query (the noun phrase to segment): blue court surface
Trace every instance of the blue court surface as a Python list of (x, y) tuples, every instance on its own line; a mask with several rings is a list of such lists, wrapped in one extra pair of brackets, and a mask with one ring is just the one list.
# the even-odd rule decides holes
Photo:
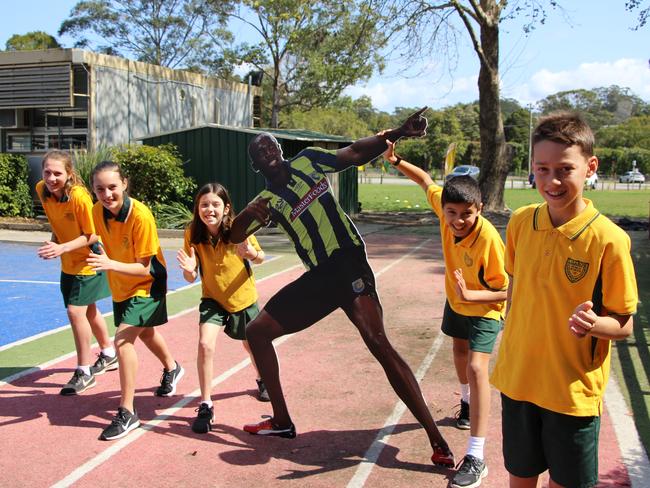
[[(42, 260), (36, 254), (38, 247), (30, 244), (0, 242), (0, 347), (25, 338), (63, 326), (69, 323), (59, 287), (60, 269), (60, 259)], [(168, 290), (175, 290), (188, 284), (183, 278), (175, 257), (176, 250), (164, 251), (168, 269)], [(108, 298), (97, 303), (103, 314), (112, 311), (112, 301)]]

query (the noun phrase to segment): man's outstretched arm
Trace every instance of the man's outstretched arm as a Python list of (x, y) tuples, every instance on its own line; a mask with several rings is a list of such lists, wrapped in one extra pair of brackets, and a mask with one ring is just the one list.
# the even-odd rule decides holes
[(337, 164), (341, 170), (351, 166), (357, 166), (365, 164), (374, 159), (386, 151), (387, 145), (386, 140), (394, 142), (403, 137), (420, 137), (426, 134), (427, 120), (422, 114), (429, 108), (424, 107), (407, 118), (407, 120), (398, 128), (382, 131), (380, 134), (360, 139), (349, 146), (339, 149), (336, 154)]

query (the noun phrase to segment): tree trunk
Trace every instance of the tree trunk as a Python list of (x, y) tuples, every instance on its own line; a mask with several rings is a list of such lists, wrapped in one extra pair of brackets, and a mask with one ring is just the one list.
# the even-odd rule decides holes
[(499, 19), (495, 18), (489, 25), (481, 23), (481, 45), (484, 55), (481, 63), (478, 81), (479, 95), (480, 117), (481, 170), (479, 180), (485, 210), (501, 210), (505, 209), (504, 198), (504, 189), (508, 171), (508, 162), (506, 156), (506, 143), (500, 106), (499, 65)]

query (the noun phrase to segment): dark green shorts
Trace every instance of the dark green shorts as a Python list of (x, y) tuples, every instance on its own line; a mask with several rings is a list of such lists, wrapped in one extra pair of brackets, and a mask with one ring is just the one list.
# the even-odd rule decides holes
[(69, 305), (82, 306), (90, 305), (102, 299), (110, 296), (110, 291), (107, 280), (106, 273), (99, 272), (93, 275), (72, 275), (61, 272), (60, 279), (60, 288), (66, 309)]
[(145, 297), (133, 297), (121, 302), (113, 302), (114, 319), (114, 323), (116, 327), (123, 324), (139, 327), (152, 327), (164, 324), (168, 321), (166, 305), (166, 296), (161, 298)]
[(596, 486), (598, 479), (598, 444), (600, 424), (600, 417), (578, 417), (553, 412), (528, 402), (516, 401), (502, 394), (502, 416), (503, 450), (505, 466), (509, 473), (519, 477), (530, 477), (538, 475), (548, 469), (551, 478), (557, 483), (568, 488), (584, 488)]
[(245, 332), (247, 324), (253, 320), (258, 315), (259, 311), (257, 303), (254, 303), (248, 307), (238, 312), (231, 313), (227, 311), (216, 301), (211, 299), (203, 298), (199, 306), (200, 320), (200, 324), (209, 323), (224, 327), (225, 333), (233, 339), (240, 340), (245, 340), (246, 336)]
[(499, 333), (502, 328), (502, 321), (484, 317), (474, 317), (461, 315), (452, 310), (448, 302), (445, 302), (441, 330), (447, 335), (456, 338), (467, 340), (469, 341), (469, 349), (474, 352), (491, 353)]

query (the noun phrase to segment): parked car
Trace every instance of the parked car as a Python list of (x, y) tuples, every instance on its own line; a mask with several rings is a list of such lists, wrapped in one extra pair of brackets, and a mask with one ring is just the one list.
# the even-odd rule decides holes
[(619, 176), (619, 183), (645, 183), (645, 176), (641, 173), (637, 171), (629, 171)]
[(477, 166), (467, 165), (461, 165), (454, 168), (450, 173), (445, 176), (445, 182), (454, 177), (459, 176), (470, 176), (474, 178), (474, 179), (478, 179), (479, 174), (480, 170)]
[(588, 188), (595, 189), (597, 185), (598, 181), (598, 176), (596, 172), (595, 172), (585, 180), (585, 184)]

